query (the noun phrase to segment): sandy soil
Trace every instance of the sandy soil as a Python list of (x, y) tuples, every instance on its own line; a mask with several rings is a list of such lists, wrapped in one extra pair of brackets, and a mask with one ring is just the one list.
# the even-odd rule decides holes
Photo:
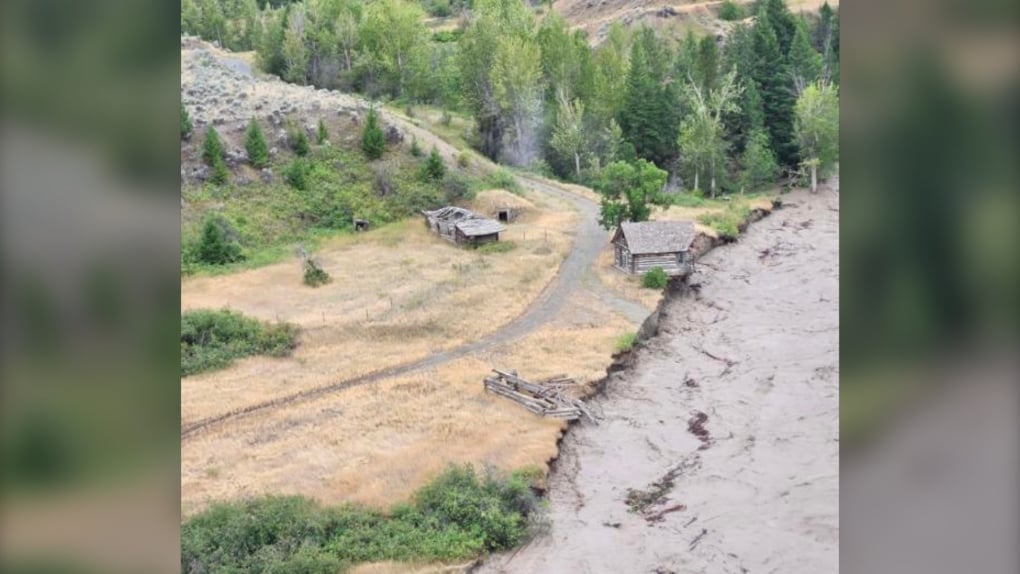
[[(701, 290), (674, 297), (664, 305), (659, 334), (634, 354), (632, 367), (612, 375), (597, 405), (607, 417), (600, 426), (579, 425), (567, 435), (550, 481), (551, 531), (516, 553), (492, 558), (481, 572), (834, 572), (838, 570), (838, 294), (838, 196), (826, 190), (815, 197), (802, 191), (784, 197), (785, 208), (751, 227), (741, 241), (706, 254), (693, 280)], [(626, 501), (629, 490), (651, 491), (659, 480), (662, 494), (641, 513), (630, 510)], [(668, 509), (655, 521), (648, 518)]]

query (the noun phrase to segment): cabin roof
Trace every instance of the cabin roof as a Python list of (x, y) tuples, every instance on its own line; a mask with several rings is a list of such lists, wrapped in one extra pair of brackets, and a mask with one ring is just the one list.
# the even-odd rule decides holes
[(614, 242), (622, 236), (630, 252), (635, 255), (659, 253), (669, 253), (687, 251), (697, 235), (692, 221), (646, 221), (644, 222), (622, 222)]
[(486, 218), (474, 218), (461, 221), (455, 225), (456, 229), (468, 237), (482, 236), (503, 232), (506, 228), (494, 220)]

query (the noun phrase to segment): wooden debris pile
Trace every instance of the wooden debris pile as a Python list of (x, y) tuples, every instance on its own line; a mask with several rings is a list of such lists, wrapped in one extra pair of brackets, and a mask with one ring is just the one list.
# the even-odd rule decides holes
[(520, 404), (530, 411), (538, 415), (575, 421), (583, 416), (597, 424), (596, 418), (585, 406), (581, 400), (565, 396), (566, 389), (576, 385), (576, 381), (563, 374), (537, 382), (530, 382), (513, 373), (492, 369), (496, 376), (489, 376), (484, 379), (485, 390), (502, 396)]

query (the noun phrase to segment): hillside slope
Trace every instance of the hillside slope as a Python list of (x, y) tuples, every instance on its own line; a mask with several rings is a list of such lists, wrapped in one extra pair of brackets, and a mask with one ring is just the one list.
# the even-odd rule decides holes
[[(719, 19), (718, 12), (723, 0), (689, 0), (685, 1), (665, 0), (555, 0), (553, 9), (563, 16), (572, 27), (586, 31), (592, 44), (598, 44), (604, 39), (612, 23), (620, 22), (629, 27), (648, 25), (667, 37), (680, 38), (691, 29), (697, 34), (724, 35), (733, 24)], [(827, 0), (786, 0), (791, 12), (815, 11)], [(839, 7), (839, 0), (829, 0), (830, 7)], [(751, 5), (745, 0), (736, 0), (736, 4)]]

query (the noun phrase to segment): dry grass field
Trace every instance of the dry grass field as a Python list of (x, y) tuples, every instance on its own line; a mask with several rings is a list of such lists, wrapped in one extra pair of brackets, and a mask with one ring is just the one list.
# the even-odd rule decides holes
[[(228, 307), (259, 319), (288, 321), (301, 327), (300, 344), (291, 357), (282, 359), (255, 357), (239, 361), (233, 367), (182, 379), (182, 422), (186, 423), (236, 408), (406, 362), (471, 341), (489, 333), (518, 316), (554, 276), (571, 243), (576, 214), (554, 199), (538, 196), (532, 198), (511, 196), (522, 205), (532, 205), (509, 227), (502, 240), (516, 246), (508, 252), (486, 254), (456, 246), (432, 234), (416, 219), (357, 235), (342, 236), (326, 243), (315, 255), (333, 282), (315, 289), (304, 285), (298, 259), (234, 274), (185, 279), (182, 283), (181, 309)], [(498, 202), (503, 191), (479, 193), (479, 210)]]
[(518, 370), (524, 376), (536, 378), (566, 373), (577, 378), (581, 392), (604, 375), (617, 338), (636, 326), (605, 307), (596, 298), (581, 291), (573, 296), (558, 318), (524, 338), (489, 353), (451, 362), (434, 369), (347, 390), (230, 423), (182, 443), (182, 512), (187, 516), (203, 508), (210, 501), (266, 493), (305, 494), (326, 503), (359, 502), (383, 508), (404, 499), (451, 463), (467, 462), (507, 470), (533, 466), (544, 469), (557, 452), (557, 442), (566, 424), (561, 421), (535, 416), (510, 401), (484, 393), (481, 381), (493, 366)]

